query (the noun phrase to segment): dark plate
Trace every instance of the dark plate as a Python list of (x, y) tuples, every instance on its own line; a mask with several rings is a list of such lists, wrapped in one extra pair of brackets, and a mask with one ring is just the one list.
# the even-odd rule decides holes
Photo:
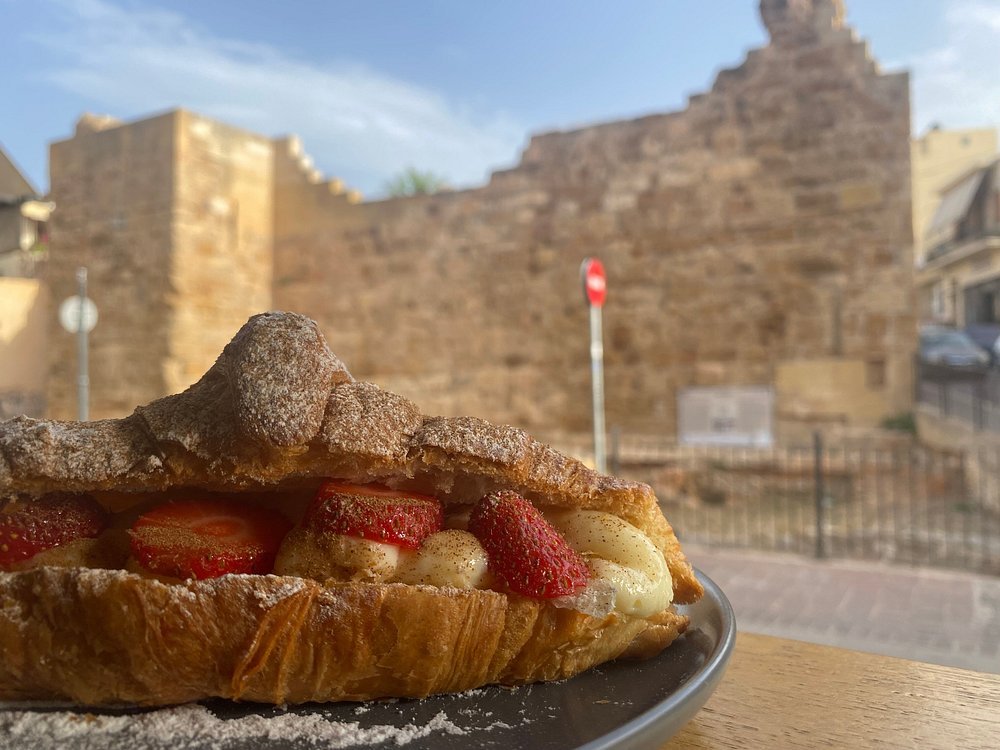
[(620, 661), (607, 664), (564, 682), (540, 684), (513, 689), (493, 687), (421, 700), (352, 704), (309, 704), (282, 709), (221, 701), (207, 701), (197, 705), (143, 712), (95, 711), (88, 714), (55, 709), (9, 708), (0, 712), (0, 746), (40, 748), (91, 748), (126, 747), (130, 750), (195, 750), (225, 748), (407, 747), (413, 750), (458, 748), (619, 750), (655, 747), (677, 733), (703, 705), (723, 675), (735, 641), (735, 621), (730, 604), (719, 588), (699, 571), (707, 595), (697, 604), (679, 608), (693, 620), (689, 632), (658, 656), (643, 662)]

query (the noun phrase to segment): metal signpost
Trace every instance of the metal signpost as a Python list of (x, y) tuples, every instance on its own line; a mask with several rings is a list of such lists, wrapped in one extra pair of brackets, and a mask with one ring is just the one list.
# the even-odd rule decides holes
[(603, 360), (602, 308), (606, 298), (606, 278), (603, 265), (597, 258), (586, 258), (581, 265), (581, 275), (585, 298), (589, 307), (590, 319), (590, 347), (592, 379), (594, 447), (596, 469), (602, 473), (606, 473), (607, 469), (606, 463)]
[(88, 334), (96, 325), (98, 317), (96, 305), (87, 296), (87, 269), (82, 267), (77, 270), (76, 276), (78, 288), (78, 294), (63, 301), (59, 309), (59, 320), (64, 329), (77, 335), (78, 374), (77, 379), (78, 403), (78, 420), (83, 421), (89, 420), (89, 371)]

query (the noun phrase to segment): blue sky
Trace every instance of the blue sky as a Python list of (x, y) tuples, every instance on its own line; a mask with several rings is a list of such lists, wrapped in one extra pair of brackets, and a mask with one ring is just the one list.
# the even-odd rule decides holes
[[(500, 3), (436, 0), (417, 2), (306, 2), (173, 0), (0, 0), (0, 23), (5, 31), (0, 88), (0, 142), (40, 188), (47, 186), (46, 143), (68, 136), (79, 114), (91, 110), (131, 120), (179, 105), (271, 136), (297, 132), (321, 171), (375, 196), (389, 177), (410, 165), (440, 173), (457, 186), (481, 184), (493, 169), (515, 164), (529, 134), (681, 108), (688, 95), (707, 89), (718, 69), (739, 64), (748, 48), (765, 43), (755, 0), (574, 0), (510, 0)], [(1000, 125), (1000, 0), (848, 0), (848, 18), (886, 69), (911, 69), (914, 89), (914, 129), (921, 132), (931, 121), (954, 127)]]

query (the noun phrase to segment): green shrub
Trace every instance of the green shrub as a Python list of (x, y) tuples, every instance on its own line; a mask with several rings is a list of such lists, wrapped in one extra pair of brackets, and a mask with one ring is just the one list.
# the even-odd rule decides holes
[(917, 435), (917, 425), (913, 413), (905, 413), (882, 419), (881, 426), (885, 429), (909, 433), (913, 435)]

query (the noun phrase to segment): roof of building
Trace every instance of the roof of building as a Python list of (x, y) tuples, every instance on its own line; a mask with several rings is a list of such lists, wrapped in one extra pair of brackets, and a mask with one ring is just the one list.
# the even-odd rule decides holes
[(976, 168), (967, 173), (949, 187), (942, 191), (940, 204), (934, 214), (928, 230), (928, 234), (934, 234), (946, 229), (963, 218), (968, 211), (970, 206), (984, 179), (991, 168), (992, 164), (987, 166)]
[(13, 161), (0, 143), (0, 196), (12, 198), (34, 197), (38, 195), (38, 191)]

